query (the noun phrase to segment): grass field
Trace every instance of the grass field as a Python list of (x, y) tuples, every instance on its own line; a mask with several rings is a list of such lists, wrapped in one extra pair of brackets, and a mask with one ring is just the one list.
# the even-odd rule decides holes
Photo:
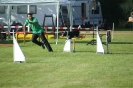
[(13, 61), (13, 47), (11, 46), (0, 46), (0, 88), (20, 88), (18, 87), (25, 88), (133, 88), (133, 35), (133, 31), (122, 31), (120, 32), (114, 32), (114, 35), (111, 43), (109, 43), (109, 52), (112, 54), (106, 54), (107, 50), (105, 43), (105, 37), (104, 35), (102, 39), (105, 52), (105, 54), (99, 54), (101, 53), (96, 54), (96, 45), (86, 45), (92, 36), (86, 36), (86, 39), (80, 40), (81, 39), (76, 40), (76, 51), (75, 53), (71, 52), (63, 52), (64, 42), (65, 44), (65, 39), (59, 39), (59, 41), (57, 45), (55, 43), (56, 39), (49, 39), (49, 41), (54, 51), (53, 53), (47, 51), (47, 49), (43, 50), (41, 47), (37, 46), (30, 41), (28, 41), (24, 45), (22, 41), (18, 41), (19, 44), (26, 58), (26, 63), (18, 63)]

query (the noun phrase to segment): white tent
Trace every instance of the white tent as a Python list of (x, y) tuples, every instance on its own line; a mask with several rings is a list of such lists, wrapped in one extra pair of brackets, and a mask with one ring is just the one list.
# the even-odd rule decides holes
[[(65, 4), (69, 1), (67, 0), (0, 0), (0, 6), (8, 6), (7, 12), (8, 26), (8, 30), (10, 30), (10, 22), (11, 18), (10, 20), (11, 16), (11, 13), (10, 15), (11, 11), (11, 6), (27, 5), (56, 5), (57, 19), (57, 34), (56, 45), (58, 41), (58, 33), (59, 19), (59, 5), (65, 3)], [(71, 20), (72, 22), (72, 17), (70, 17), (70, 22)], [(70, 13), (70, 9), (68, 9), (69, 13)], [(70, 16), (70, 14), (68, 15)]]
[(32, 4), (42, 4), (46, 3), (44, 4), (53, 3), (57, 3), (58, 2), (63, 3), (67, 1), (68, 0), (0, 0), (0, 4), (8, 4), (13, 5), (17, 5), (21, 4), (19, 5), (25, 4), (23, 5)]

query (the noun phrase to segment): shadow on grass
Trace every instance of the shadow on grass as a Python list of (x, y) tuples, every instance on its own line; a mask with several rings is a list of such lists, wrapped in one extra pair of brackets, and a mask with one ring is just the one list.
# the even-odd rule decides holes
[[(108, 44), (133, 44), (133, 42), (111, 42)], [(104, 44), (106, 44), (105, 41)]]
[[(65, 42), (57, 42), (57, 46), (59, 44), (65, 44)], [(56, 44), (56, 40), (55, 42), (49, 42), (49, 44)]]
[[(107, 43), (110, 44), (133, 44), (133, 42), (109, 42), (111, 43)], [(89, 43), (87, 44), (92, 44), (91, 41), (76, 41), (76, 43), (87, 43), (85, 44)], [(106, 42), (102, 42), (102, 44), (106, 44)], [(95, 46), (96, 45), (96, 41), (94, 41)]]
[(117, 52), (119, 53), (115, 52), (111, 53), (113, 54), (127, 54), (125, 55), (133, 54), (133, 53), (129, 53), (131, 52), (127, 53), (128, 52), (125, 53), (124, 52), (122, 53)]
[(86, 45), (96, 45), (96, 41), (90, 41), (92, 40), (88, 41), (76, 41), (76, 43), (82, 43)]
[(75, 53), (78, 52), (88, 52), (95, 53), (95, 51), (91, 51), (87, 50), (89, 51), (75, 51)]

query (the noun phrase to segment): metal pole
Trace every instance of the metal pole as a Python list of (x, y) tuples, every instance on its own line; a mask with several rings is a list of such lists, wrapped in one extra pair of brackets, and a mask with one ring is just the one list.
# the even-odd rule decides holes
[[(27, 5), (27, 12), (30, 13), (30, 5)], [(30, 27), (28, 25), (28, 32), (30, 32)]]
[(72, 38), (73, 42), (73, 51), (75, 54), (75, 42), (76, 38)]
[(114, 30), (114, 21), (113, 23), (112, 34), (112, 38), (113, 40)]
[(109, 52), (108, 45), (110, 36), (110, 32), (111, 31), (107, 30), (106, 37), (106, 44), (107, 50), (107, 54), (111, 54)]
[(69, 6), (70, 12), (70, 18), (71, 24), (70, 24), (72, 28), (71, 27), (71, 31), (73, 27), (73, 14), (71, 4), (69, 5), (70, 7)]
[(56, 30), (57, 30), (56, 43), (57, 45), (58, 41), (58, 33), (59, 21), (59, 0), (56, 6), (58, 7), (56, 7), (57, 15), (57, 25), (55, 26), (57, 26)]
[(9, 4), (7, 10), (7, 15), (8, 27), (8, 41), (10, 38), (10, 28), (11, 16), (11, 6)]
[(93, 41), (92, 39), (94, 45), (94, 16), (95, 18), (94, 13), (94, 9), (93, 12)]

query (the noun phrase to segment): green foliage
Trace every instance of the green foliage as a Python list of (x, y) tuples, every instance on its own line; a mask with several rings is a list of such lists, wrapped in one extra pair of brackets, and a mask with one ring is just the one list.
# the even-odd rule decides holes
[[(123, 16), (126, 16), (124, 18), (126, 18), (126, 20), (128, 19), (129, 16), (129, 17), (131, 12), (133, 12), (133, 5), (132, 5), (133, 4), (133, 0), (126, 0), (125, 3), (120, 4), (120, 5), (123, 11), (122, 11)], [(124, 20), (125, 20), (125, 19)]]
[(101, 4), (102, 10), (103, 18), (108, 20), (111, 24), (113, 21), (116, 25), (116, 26), (120, 25), (124, 25), (127, 23), (128, 17), (131, 15), (129, 14), (133, 11), (133, 7), (132, 3), (133, 5), (133, 0), (99, 0)]
[(49, 39), (49, 41), (54, 51), (52, 53), (47, 51), (47, 49), (44, 50), (40, 47), (34, 44), (30, 41), (27, 41), (26, 44), (23, 44), (23, 41), (18, 41), (19, 44), (23, 52), (26, 57), (26, 63), (21, 63), (13, 62), (13, 47), (11, 46), (0, 46), (0, 87), (3, 88), (20, 88), (18, 87), (25, 88), (132, 88), (133, 86), (133, 78), (132, 73), (133, 75), (133, 68), (132, 70), (133, 64), (132, 65), (133, 59), (132, 60), (133, 55), (133, 37), (132, 39), (133, 32), (131, 31), (123, 31), (119, 32), (115, 31), (113, 37), (113, 39), (111, 43), (109, 43), (109, 52), (113, 54), (106, 54), (107, 50), (106, 45), (104, 45), (106, 40), (105, 37), (107, 36), (103, 36), (102, 40), (105, 51), (105, 54), (96, 53), (96, 45), (85, 45), (91, 40), (92, 36), (93, 35), (87, 36), (86, 35), (86, 39), (80, 40), (82, 39), (77, 39), (76, 42), (76, 51), (75, 53), (71, 52), (63, 52), (64, 42), (65, 44), (65, 39), (59, 39), (59, 41), (57, 45), (55, 44), (56, 40), (54, 39)]

